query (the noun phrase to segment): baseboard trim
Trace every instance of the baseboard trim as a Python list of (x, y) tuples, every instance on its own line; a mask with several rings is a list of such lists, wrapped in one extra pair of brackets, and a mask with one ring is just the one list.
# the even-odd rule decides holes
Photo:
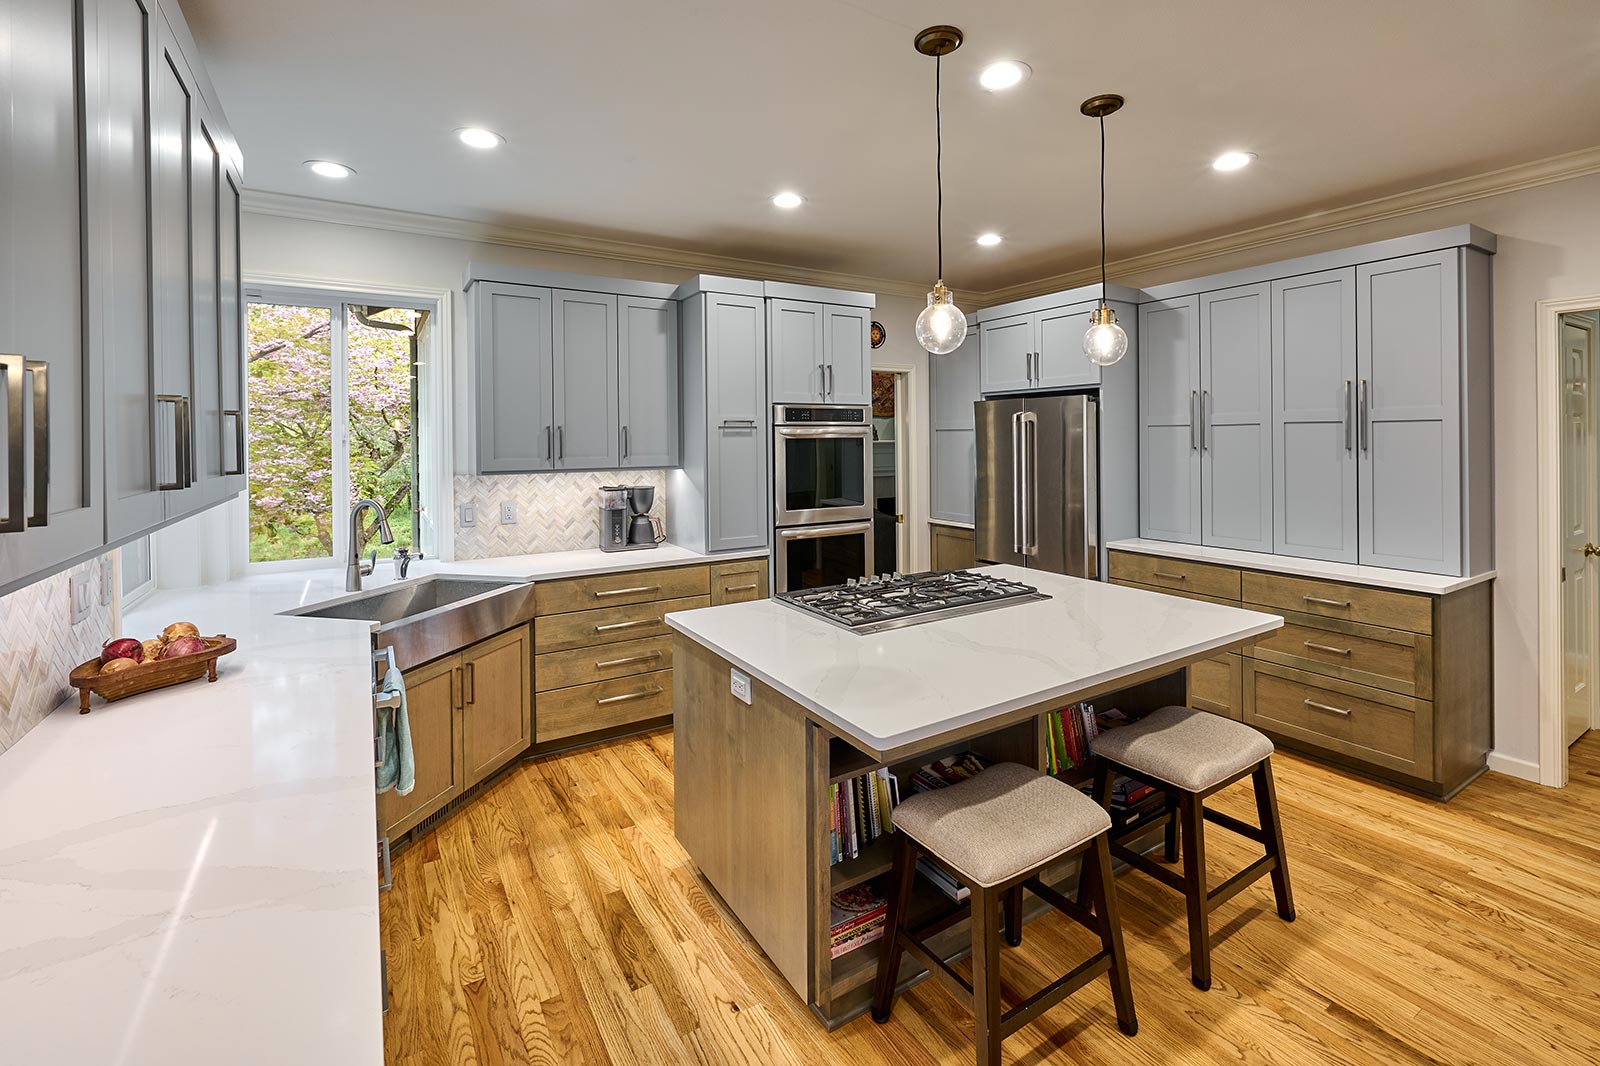
[(1540, 766), (1535, 762), (1510, 756), (1499, 752), (1490, 752), (1487, 756), (1488, 769), (1534, 783), (1540, 783)]

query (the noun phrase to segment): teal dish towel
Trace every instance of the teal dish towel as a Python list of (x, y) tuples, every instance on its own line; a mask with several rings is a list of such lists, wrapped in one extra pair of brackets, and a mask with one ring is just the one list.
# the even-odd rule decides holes
[(384, 739), (382, 765), (376, 769), (376, 790), (380, 793), (393, 789), (400, 795), (407, 795), (413, 790), (415, 769), (411, 733), (409, 727), (404, 681), (399, 670), (391, 666), (386, 672), (379, 691), (382, 695), (399, 694), (398, 707), (391, 708), (385, 707), (378, 710), (380, 730)]

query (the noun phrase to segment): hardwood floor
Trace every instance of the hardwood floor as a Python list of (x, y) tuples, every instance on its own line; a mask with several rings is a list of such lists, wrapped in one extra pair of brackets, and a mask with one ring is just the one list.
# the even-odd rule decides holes
[[(1266, 880), (1250, 887), (1215, 916), (1214, 989), (1200, 994), (1189, 983), (1183, 900), (1137, 873), (1118, 881), (1140, 1027), (1135, 1039), (1119, 1034), (1105, 981), (1096, 982), (1005, 1042), (1007, 1063), (1594, 1063), (1600, 1056), (1600, 736), (1592, 733), (1572, 750), (1571, 787), (1559, 793), (1490, 773), (1448, 804), (1424, 800), (1281, 753), (1275, 761), (1299, 919), (1290, 925), (1276, 918)], [(888, 1026), (863, 1017), (829, 1035), (735, 925), (673, 840), (671, 733), (661, 732), (524, 764), (395, 861), (395, 887), (380, 908), (393, 999), (384, 1034), (390, 1066), (450, 1063), (786, 1064), (971, 1063), (971, 1018), (934, 983), (925, 982), (900, 999)], [(1089, 933), (1054, 914), (1029, 924), (1023, 945), (1002, 954), (1008, 1006), (1060, 973), (1058, 959), (1086, 956)], [(1247, 849), (1214, 829), (1206, 838), (1213, 882), (1247, 862)], [(1248, 788), (1239, 784), (1218, 797), (1217, 807), (1253, 820)]]

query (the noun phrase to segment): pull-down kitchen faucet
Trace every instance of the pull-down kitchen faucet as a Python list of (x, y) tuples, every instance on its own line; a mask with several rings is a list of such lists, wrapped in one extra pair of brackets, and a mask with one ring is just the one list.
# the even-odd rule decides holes
[(361, 578), (371, 574), (375, 565), (376, 549), (370, 563), (361, 563), (362, 539), (360, 521), (361, 512), (368, 507), (374, 510), (378, 518), (380, 539), (382, 544), (392, 544), (394, 539), (385, 510), (377, 501), (369, 498), (360, 500), (353, 505), (350, 516), (350, 552), (346, 572), (346, 592), (357, 592), (362, 590)]

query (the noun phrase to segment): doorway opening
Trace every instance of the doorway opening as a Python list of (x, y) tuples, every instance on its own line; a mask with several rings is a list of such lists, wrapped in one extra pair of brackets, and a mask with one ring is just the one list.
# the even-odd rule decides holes
[(908, 492), (905, 457), (908, 440), (908, 372), (901, 370), (873, 370), (871, 376), (873, 442), (872, 446), (874, 558), (874, 569), (879, 573), (892, 573), (910, 569), (905, 515)]
[(1600, 386), (1597, 382), (1597, 358), (1600, 354), (1600, 314), (1592, 311), (1569, 311), (1558, 315), (1558, 337), (1561, 380), (1561, 511), (1562, 745), (1568, 749), (1596, 727), (1597, 699), (1596, 673), (1600, 666), (1600, 562), (1600, 486), (1596, 486), (1600, 467)]

